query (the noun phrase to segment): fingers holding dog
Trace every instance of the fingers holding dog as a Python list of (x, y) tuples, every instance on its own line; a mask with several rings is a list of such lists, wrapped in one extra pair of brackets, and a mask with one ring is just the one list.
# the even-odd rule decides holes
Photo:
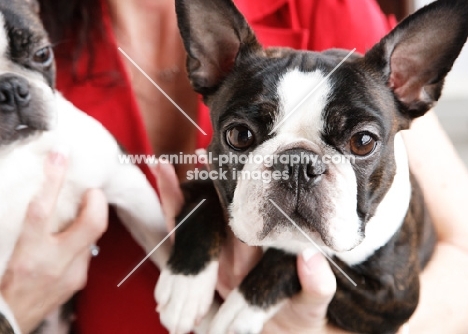
[(157, 185), (160, 196), (163, 211), (166, 217), (166, 223), (169, 232), (175, 227), (175, 218), (181, 210), (184, 202), (184, 199), (175, 170), (173, 165), (161, 162), (152, 168), (152, 171), (157, 181)]
[(91, 252), (90, 247), (97, 241), (107, 228), (108, 216), (108, 207), (106, 198), (103, 192), (97, 189), (90, 189), (84, 194), (80, 210), (76, 219), (73, 224), (69, 226), (66, 230), (57, 235), (57, 241), (67, 248), (73, 253), (83, 251), (91, 257)]
[(63, 149), (62, 151), (50, 152), (45, 160), (44, 167), (45, 180), (42, 188), (35, 198), (30, 204), (27, 211), (23, 236), (27, 233), (36, 234), (40, 235), (49, 232), (51, 227), (46, 226), (50, 221), (50, 217), (54, 209), (61, 189), (64, 181), (68, 165), (67, 155)]
[(107, 204), (102, 192), (95, 190), (90, 190), (84, 195), (78, 217), (67, 229), (57, 234), (52, 233), (51, 218), (54, 214), (57, 198), (66, 173), (67, 159), (62, 153), (54, 154), (49, 155), (44, 167), (46, 178), (44, 186), (39, 195), (29, 206), (23, 231), (16, 245), (5, 275), (2, 280), (0, 289), (2, 294), (15, 316), (22, 331), (30, 332), (53, 310), (66, 301), (78, 290), (84, 287), (86, 283), (87, 272), (91, 256), (89, 246), (96, 242), (107, 226)]
[(306, 250), (297, 260), (299, 278), (301, 283), (302, 289), (301, 293), (292, 300), (292, 308), (297, 315), (298, 321), (303, 320), (305, 324), (316, 321), (324, 321), (328, 306), (334, 295), (336, 290), (336, 279), (326, 259), (319, 253), (312, 254)]

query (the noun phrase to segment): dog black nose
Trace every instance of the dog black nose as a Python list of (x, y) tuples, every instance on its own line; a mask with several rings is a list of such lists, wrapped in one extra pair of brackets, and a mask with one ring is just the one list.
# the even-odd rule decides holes
[(316, 183), (320, 181), (322, 176), (326, 171), (326, 166), (319, 155), (311, 151), (300, 149), (292, 149), (283, 152), (278, 155), (273, 165), (274, 171), (280, 171), (284, 177), (287, 173), (287, 179), (289, 184), (292, 185)]
[(17, 76), (11, 75), (4, 75), (0, 77), (0, 112), (8, 113), (9, 112), (15, 112), (28, 105), (31, 99), (29, 85), (26, 79)]

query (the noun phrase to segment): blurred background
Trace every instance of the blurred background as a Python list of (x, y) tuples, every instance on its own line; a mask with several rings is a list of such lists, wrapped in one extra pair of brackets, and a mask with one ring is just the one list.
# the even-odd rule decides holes
[[(465, 163), (468, 167), (468, 45), (465, 45), (464, 49), (455, 64), (451, 72), (447, 77), (442, 97), (436, 108), (436, 112), (441, 122)], [(384, 12), (394, 14), (398, 19), (402, 19), (415, 10), (433, 1), (431, 0), (378, 0)]]

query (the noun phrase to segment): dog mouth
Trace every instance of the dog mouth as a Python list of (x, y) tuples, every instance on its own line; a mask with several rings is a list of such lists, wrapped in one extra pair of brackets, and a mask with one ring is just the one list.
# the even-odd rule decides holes
[[(307, 218), (301, 213), (296, 210), (289, 214), (287, 218), (281, 215), (277, 215), (276, 217), (270, 217), (269, 221), (274, 221), (274, 224), (265, 224), (262, 230), (256, 235), (261, 241), (271, 235), (276, 233), (280, 235), (285, 230), (291, 230), (300, 229), (307, 233), (313, 234), (319, 232), (314, 226), (313, 222), (311, 221), (311, 217)], [(294, 224), (290, 221), (293, 220)]]
[(33, 129), (29, 126), (25, 124), (21, 124), (19, 125), (15, 128), (15, 131), (18, 133), (27, 133), (35, 130)]
[(32, 124), (22, 123), (18, 125), (17, 125), (14, 130), (15, 135), (22, 138), (28, 137), (31, 135), (45, 131), (47, 131), (47, 127), (43, 124)]
[(30, 126), (25, 124), (19, 124), (15, 129), (15, 136), (17, 136), (23, 138), (28, 137), (33, 134), (38, 132), (42, 130)]
[(27, 140), (33, 137), (37, 134), (41, 133), (47, 129), (41, 126), (35, 126), (28, 124), (21, 123), (12, 129), (8, 131), (2, 130), (0, 125), (0, 142), (2, 146)]

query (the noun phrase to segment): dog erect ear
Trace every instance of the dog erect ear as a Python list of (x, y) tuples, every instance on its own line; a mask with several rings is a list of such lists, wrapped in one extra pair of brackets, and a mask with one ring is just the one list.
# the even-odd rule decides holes
[(187, 67), (192, 85), (197, 92), (207, 95), (214, 92), (233, 68), (237, 57), (244, 53), (261, 49), (254, 34), (241, 14), (231, 0), (176, 0), (176, 9), (179, 27), (188, 56)]
[(451, 69), (463, 46), (468, 37), (468, 0), (439, 0), (422, 9), (406, 19), (400, 24), (378, 44), (365, 55), (365, 63), (384, 73), (389, 85), (393, 90), (396, 97), (403, 105), (406, 113), (411, 118), (419, 117), (429, 110), (440, 97), (445, 77)]

